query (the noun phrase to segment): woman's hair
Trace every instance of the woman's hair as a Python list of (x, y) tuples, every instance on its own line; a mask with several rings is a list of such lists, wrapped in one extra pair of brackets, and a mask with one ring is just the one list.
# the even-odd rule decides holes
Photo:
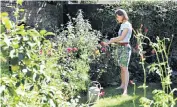
[(123, 16), (124, 18), (124, 20), (129, 20), (129, 18), (125, 10), (121, 9), (117, 9), (119, 10), (116, 10), (115, 14), (119, 16)]

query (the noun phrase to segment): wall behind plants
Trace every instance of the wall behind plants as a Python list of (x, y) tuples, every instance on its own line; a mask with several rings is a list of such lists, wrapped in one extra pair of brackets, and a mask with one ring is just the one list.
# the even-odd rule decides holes
[[(25, 22), (26, 25), (40, 29), (45, 29), (49, 31), (54, 31), (58, 28), (56, 27), (63, 23), (63, 7), (62, 2), (38, 1), (24, 1), (22, 6), (19, 7), (24, 9), (24, 12), (20, 12), (20, 14), (19, 14), (21, 18), (20, 18), (21, 20), (24, 16), (26, 20), (27, 21), (20, 20), (19, 23), (24, 22)], [(13, 11), (14, 9), (10, 7), (17, 5), (16, 4), (14, 0), (13, 2), (7, 1), (1, 1), (1, 10), (2, 12), (6, 12), (8, 13), (11, 20), (13, 21), (17, 20), (12, 16), (14, 15)]]

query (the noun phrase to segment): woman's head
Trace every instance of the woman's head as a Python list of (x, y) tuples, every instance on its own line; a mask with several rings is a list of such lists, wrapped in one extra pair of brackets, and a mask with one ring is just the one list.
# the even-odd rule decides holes
[(116, 13), (116, 20), (120, 23), (124, 22), (122, 21), (127, 21), (129, 19), (127, 14), (125, 10), (121, 9), (117, 9), (119, 10), (116, 10), (115, 15)]

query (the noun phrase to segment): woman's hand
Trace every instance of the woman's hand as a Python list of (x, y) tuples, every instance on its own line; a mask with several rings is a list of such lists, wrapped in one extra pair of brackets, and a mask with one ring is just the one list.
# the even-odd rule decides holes
[(108, 41), (110, 42), (101, 42), (101, 45), (104, 46), (109, 46), (109, 44), (114, 43), (116, 38), (112, 38)]
[(114, 43), (116, 38), (111, 38), (109, 42), (107, 43), (108, 45), (112, 43)]
[(104, 42), (102, 42), (103, 47), (104, 46), (108, 46), (108, 43)]

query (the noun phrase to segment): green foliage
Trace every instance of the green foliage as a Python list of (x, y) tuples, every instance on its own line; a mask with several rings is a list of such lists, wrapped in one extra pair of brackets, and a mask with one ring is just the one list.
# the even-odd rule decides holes
[[(79, 97), (75, 98), (81, 91), (86, 90), (87, 86), (87, 82), (89, 82), (89, 76), (88, 72), (90, 68), (89, 69), (89, 64), (92, 59), (93, 51), (98, 43), (99, 38), (101, 34), (99, 32), (92, 30), (91, 26), (88, 21), (83, 19), (82, 13), (83, 12), (79, 11), (77, 17), (73, 22), (69, 22), (66, 30), (64, 30), (56, 36), (53, 32), (48, 32), (44, 29), (39, 31), (34, 28), (29, 28), (23, 25), (18, 25), (10, 20), (6, 12), (2, 13), (1, 14), (2, 23), (5, 27), (5, 31), (1, 33), (0, 39), (1, 45), (1, 59), (4, 59), (4, 64), (8, 58), (11, 64), (7, 65), (3, 65), (2, 77), (1, 81), (0, 94), (2, 96), (0, 101), (3, 106), (60, 106), (79, 106), (78, 101)], [(59, 41), (48, 40), (44, 38), (48, 35), (53, 35)], [(18, 23), (18, 11), (15, 16)], [(18, 4), (22, 4), (21, 0), (19, 0)], [(68, 47), (74, 47), (69, 51)], [(11, 70), (9, 72), (8, 67), (10, 66)], [(17, 6), (16, 11), (20, 9)]]
[(162, 90), (154, 90), (152, 93), (154, 94), (153, 98), (155, 101), (154, 102), (154, 106), (157, 107), (157, 106), (160, 107), (170, 107), (168, 106), (174, 107), (176, 103), (175, 101), (176, 101), (173, 96), (173, 92), (168, 94), (166, 93)]
[[(146, 35), (148, 37), (154, 42), (156, 42), (156, 38), (158, 35), (160, 39), (163, 39), (163, 37), (170, 38), (173, 33), (174, 35), (174, 39), (172, 42), (171, 47), (174, 48), (170, 50), (170, 54), (172, 54), (171, 52), (172, 50), (176, 50), (176, 45), (177, 37), (176, 39), (177, 30), (175, 26), (177, 26), (177, 17), (176, 19), (177, 11), (177, 3), (172, 1), (150, 1), (152, 2), (146, 1), (134, 1), (130, 2), (125, 1), (123, 2), (119, 2), (116, 4), (106, 4), (101, 7), (96, 11), (92, 12), (90, 16), (89, 17), (95, 21), (91, 23), (98, 23), (93, 27), (100, 29), (103, 34), (110, 37), (117, 36), (118, 29), (115, 27), (119, 28), (119, 26), (116, 21), (115, 18), (115, 11), (118, 7), (119, 8), (125, 9), (129, 16), (130, 22), (131, 22), (134, 29), (135, 30), (137, 30), (141, 28), (143, 33), (147, 29), (148, 31)], [(138, 63), (141, 59), (135, 54), (137, 53), (132, 53), (131, 62), (130, 60), (129, 70), (131, 74), (132, 78), (136, 79), (139, 81), (143, 80), (142, 69), (142, 67), (136, 67), (136, 63)], [(142, 50), (147, 52), (148, 53), (144, 56), (147, 57), (145, 61), (145, 65), (148, 65), (154, 61), (153, 55), (149, 52), (152, 48), (148, 45), (143, 46), (144, 50)], [(155, 80), (160, 80), (158, 79), (156, 74), (152, 73), (146, 75), (147, 77), (147, 81), (155, 82)], [(133, 36), (131, 39), (131, 43), (132, 49), (136, 47), (137, 42), (135, 38)], [(174, 57), (172, 55), (169, 59), (169, 60)], [(173, 67), (174, 70), (177, 67)], [(148, 42), (143, 41), (146, 43)], [(111, 79), (110, 77), (108, 80)], [(168, 45), (167, 43), (166, 46)], [(173, 62), (168, 62), (171, 63)]]
[[(1, 84), (2, 84), (1, 89), (1, 104), (4, 106), (25, 106), (29, 105), (33, 106), (38, 105), (49, 105), (53, 104), (50, 102), (55, 102), (55, 104), (59, 103), (54, 101), (60, 100), (64, 100), (62, 97), (61, 87), (63, 86), (58, 84), (61, 80), (57, 74), (56, 70), (56, 66), (48, 62), (51, 61), (57, 63), (57, 59), (58, 55), (50, 56), (48, 53), (49, 50), (52, 49), (52, 43), (44, 38), (44, 35), (41, 35), (35, 28), (31, 29), (27, 29), (23, 26), (25, 25), (18, 26), (11, 21), (10, 21), (8, 17), (6, 16), (1, 15), (3, 19), (5, 18), (6, 20), (2, 20), (2, 24), (6, 24), (6, 22), (11, 23), (13, 25), (9, 27), (7, 23), (6, 29), (10, 31), (8, 33), (4, 32), (1, 33), (1, 44), (2, 54), (3, 58), (9, 58), (10, 62), (11, 72), (13, 73), (6, 75), (2, 75)], [(45, 66), (49, 66), (50, 70), (45, 68), (47, 67)], [(3, 74), (4, 72), (4, 68), (2, 72)], [(44, 53), (40, 53), (40, 51), (42, 52)], [(51, 72), (55, 70), (55, 72)], [(5, 67), (9, 68), (8, 66)], [(54, 51), (56, 50), (51, 50)]]
[(101, 35), (100, 32), (93, 30), (91, 26), (88, 21), (83, 19), (82, 11), (80, 9), (77, 14), (77, 17), (71, 19), (69, 15), (70, 20), (67, 24), (66, 28), (62, 28), (66, 30), (64, 30), (57, 35), (57, 37), (53, 39), (57, 45), (61, 43), (64, 49), (65, 53), (66, 51), (65, 56), (66, 60), (62, 61), (64, 62), (58, 62), (63, 64), (61, 65), (64, 65), (63, 70), (69, 72), (62, 73), (63, 77), (66, 78), (71, 90), (73, 91), (74, 90), (78, 92), (81, 90), (86, 90), (87, 86), (87, 84), (89, 81), (89, 75), (88, 73), (90, 69), (89, 63), (93, 60), (94, 52), (95, 49), (98, 44), (98, 41)]
[[(171, 40), (169, 38), (165, 38), (161, 39), (158, 37), (156, 39), (157, 42), (156, 43), (151, 41), (152, 40), (145, 35), (147, 34), (143, 35), (141, 31), (142, 30), (135, 32), (136, 37), (138, 42), (139, 52), (138, 52), (141, 57), (141, 59), (140, 63), (142, 64), (144, 73), (144, 82), (142, 86), (139, 87), (142, 87), (144, 90), (144, 98), (143, 96), (140, 100), (140, 103), (144, 106), (150, 107), (153, 102), (153, 104), (154, 107), (170, 107), (168, 106), (174, 107), (176, 104), (176, 100), (174, 96), (173, 96), (175, 88), (172, 91), (171, 84), (171, 76), (172, 70), (169, 64), (169, 52), (173, 38), (167, 47), (166, 44), (167, 43)], [(153, 63), (148, 66), (148, 72), (156, 72), (160, 77), (162, 88), (162, 90), (154, 90), (153, 93), (154, 94), (153, 99), (154, 99), (153, 101), (146, 98), (146, 88), (148, 88), (146, 85), (146, 76), (147, 72), (145, 69), (145, 60), (143, 50), (143, 44), (147, 45), (148, 44), (143, 41), (146, 40), (147, 40), (150, 46), (153, 48), (156, 59), (155, 57), (156, 62)]]
[(117, 59), (117, 51), (118, 51), (116, 47), (116, 44), (113, 44), (109, 47), (101, 46), (101, 42), (100, 44), (97, 48), (97, 50), (95, 50), (95, 58), (90, 65), (91, 67), (90, 76), (91, 74), (91, 79), (94, 80), (100, 81), (101, 84), (105, 86), (108, 85), (118, 84), (119, 80), (120, 82), (119, 71), (120, 71), (118, 65), (118, 63), (116, 59)]

